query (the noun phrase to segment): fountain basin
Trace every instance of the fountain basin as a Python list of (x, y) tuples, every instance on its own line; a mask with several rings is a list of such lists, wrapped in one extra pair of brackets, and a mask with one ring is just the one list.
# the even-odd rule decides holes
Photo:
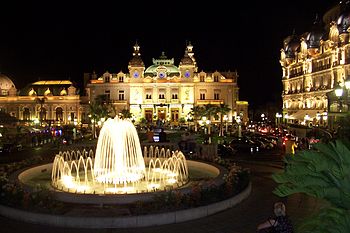
[[(165, 190), (150, 192), (139, 193), (121, 194), (83, 194), (69, 192), (58, 190), (51, 186), (51, 178), (50, 176), (52, 168), (52, 163), (34, 167), (23, 171), (18, 175), (18, 179), (28, 191), (33, 190), (38, 186), (47, 188), (53, 192), (54, 198), (60, 201), (71, 203), (88, 204), (127, 204), (139, 201), (147, 202), (153, 200), (154, 196), (170, 190)], [(177, 190), (183, 193), (187, 193), (191, 192), (191, 188), (194, 183), (190, 180), (202, 180), (206, 180), (212, 184), (219, 185), (224, 182), (223, 177), (227, 172), (227, 169), (220, 166), (197, 161), (187, 160), (190, 179), (186, 184), (176, 189)], [(205, 181), (201, 183), (205, 188), (206, 182)]]

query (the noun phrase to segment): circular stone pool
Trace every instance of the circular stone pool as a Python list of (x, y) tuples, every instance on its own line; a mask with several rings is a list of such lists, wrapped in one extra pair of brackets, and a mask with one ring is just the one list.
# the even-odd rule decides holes
[[(56, 189), (51, 184), (52, 163), (30, 168), (21, 172), (18, 176), (18, 180), (24, 185), (27, 190), (34, 190), (39, 187), (46, 188), (53, 192), (56, 199), (65, 202), (87, 204), (123, 204), (132, 203), (136, 201), (151, 201), (155, 195), (169, 190), (161, 190), (153, 192), (136, 193), (128, 194), (85, 194), (68, 192)], [(191, 186), (199, 181), (203, 181), (202, 183), (205, 187), (205, 182), (209, 180), (211, 184), (221, 185), (224, 181), (223, 176), (227, 171), (225, 168), (198, 161), (187, 160), (187, 163), (189, 175), (189, 179), (187, 183), (177, 188), (176, 189), (183, 193), (189, 193), (191, 190)]]

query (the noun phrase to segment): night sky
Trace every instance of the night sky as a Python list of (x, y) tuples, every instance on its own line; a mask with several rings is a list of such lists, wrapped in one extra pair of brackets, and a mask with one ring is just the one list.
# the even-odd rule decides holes
[(0, 4), (0, 71), (11, 78), (18, 89), (40, 79), (69, 79), (81, 85), (83, 78), (83, 73), (95, 71), (100, 74), (107, 70), (111, 72), (127, 71), (127, 66), (132, 54), (132, 47), (137, 39), (141, 49), (141, 54), (146, 67), (152, 64), (152, 57), (158, 57), (163, 50), (168, 57), (174, 57), (176, 66), (184, 53), (186, 41), (191, 41), (200, 71), (232, 71), (237, 70), (239, 75), (240, 99), (249, 101), (251, 108), (270, 102), (280, 101), (282, 88), (279, 58), (283, 39), (292, 33), (294, 28), (297, 35), (310, 30), (316, 14), (322, 16), (325, 11), (339, 2), (327, 0), (298, 0), (288, 1), (280, 0), (277, 6), (275, 2), (259, 1), (246, 1), (239, 3), (235, 1), (211, 1), (202, 4), (177, 1), (146, 1), (142, 4), (135, 1), (128, 1), (119, 6), (117, 1), (101, 4), (77, 4), (47, 1), (47, 3), (20, 3), (9, 5)]

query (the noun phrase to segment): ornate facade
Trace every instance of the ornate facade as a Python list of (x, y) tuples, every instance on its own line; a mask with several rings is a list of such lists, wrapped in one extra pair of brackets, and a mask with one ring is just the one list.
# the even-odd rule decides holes
[(185, 53), (178, 66), (174, 65), (174, 58), (168, 58), (163, 51), (159, 58), (153, 58), (152, 65), (146, 67), (141, 57), (139, 45), (135, 44), (132, 58), (129, 62), (128, 67), (128, 73), (112, 73), (106, 72), (102, 75), (98, 77), (95, 73), (86, 73), (84, 78), (87, 82), (86, 90), (90, 101), (94, 101), (97, 96), (104, 95), (107, 101), (113, 105), (117, 113), (128, 108), (137, 121), (144, 117), (149, 123), (158, 119), (173, 122), (178, 122), (180, 118), (187, 119), (191, 110), (194, 106), (209, 104), (217, 105), (222, 104), (228, 105), (231, 109), (228, 115), (230, 123), (234, 117), (240, 114), (247, 122), (247, 105), (242, 105), (239, 112), (237, 112), (238, 91), (237, 80), (238, 76), (237, 72), (199, 72), (192, 45), (189, 43), (185, 49)]
[(350, 45), (349, 41), (350, 23), (350, 4), (348, 2), (337, 5), (324, 14), (322, 21), (316, 17), (316, 19), (309, 32), (298, 35), (294, 33), (283, 41), (283, 47), (281, 50), (280, 63), (282, 67), (282, 74), (283, 91), (282, 95), (283, 103), (283, 116), (286, 122), (301, 124), (327, 126), (330, 117), (329, 110), (335, 106), (329, 106), (329, 93), (332, 92), (337, 85), (343, 86), (346, 79), (350, 74)]
[(82, 107), (80, 104), (80, 97), (76, 89), (73, 85), (71, 81), (66, 80), (44, 81), (39, 81), (28, 85), (24, 88), (18, 91), (10, 78), (0, 73), (0, 111), (3, 111), (17, 118), (24, 123), (33, 123), (33, 121), (45, 125), (73, 124), (74, 122), (79, 123), (82, 121)]

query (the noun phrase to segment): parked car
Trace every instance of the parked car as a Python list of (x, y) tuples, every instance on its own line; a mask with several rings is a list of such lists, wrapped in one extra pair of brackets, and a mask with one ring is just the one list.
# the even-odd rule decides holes
[(23, 149), (23, 148), (22, 144), (18, 143), (4, 143), (3, 146), (3, 152), (8, 152), (8, 153), (16, 151), (19, 151)]
[(237, 150), (233, 149), (230, 145), (231, 144), (218, 144), (218, 148), (217, 146), (218, 151), (218, 155), (222, 157), (230, 157), (236, 154)]
[(257, 143), (245, 137), (240, 137), (242, 138), (237, 137), (239, 138), (234, 138), (230, 143), (230, 145), (231, 147), (239, 152), (243, 152), (256, 153), (260, 151), (260, 147), (259, 143)]

